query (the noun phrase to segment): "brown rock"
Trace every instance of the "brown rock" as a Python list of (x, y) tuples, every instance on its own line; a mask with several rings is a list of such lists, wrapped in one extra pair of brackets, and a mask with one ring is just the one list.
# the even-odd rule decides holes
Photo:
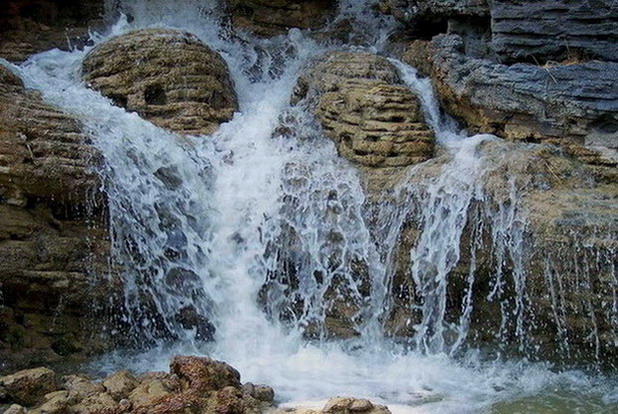
[(138, 380), (134, 375), (127, 371), (120, 371), (108, 377), (103, 381), (103, 385), (105, 388), (107, 393), (113, 397), (117, 401), (127, 398), (132, 391), (138, 386)]
[(47, 368), (41, 367), (17, 372), (11, 375), (0, 377), (0, 384), (5, 390), (7, 395), (12, 401), (25, 406), (32, 406), (42, 401), (45, 395), (57, 390), (55, 372)]
[(45, 395), (45, 402), (41, 405), (35, 408), (28, 411), (29, 413), (36, 414), (63, 414), (67, 413), (71, 403), (71, 399), (68, 391), (57, 391)]
[(234, 26), (241, 29), (250, 31), (260, 36), (272, 36), (286, 33), (291, 28), (314, 29), (321, 28), (337, 8), (337, 0), (310, 0), (300, 1), (280, 0), (276, 1), (262, 0), (227, 0), (229, 10)]
[(425, 123), (418, 98), (402, 83), (395, 67), (384, 58), (370, 53), (360, 52), (336, 52), (327, 54), (316, 60), (304, 75), (300, 78), (292, 100), (295, 104), (305, 98), (322, 125), (326, 134), (334, 140), (340, 155), (354, 162), (370, 167), (394, 167), (410, 165), (424, 161), (432, 157), (434, 149), (434, 136), (431, 130)]
[(361, 399), (345, 397), (336, 397), (328, 400), (328, 401), (321, 411), (311, 408), (301, 407), (285, 410), (280, 410), (275, 413), (280, 414), (287, 413), (302, 414), (346, 414), (357, 413), (380, 414), (391, 414), (387, 407), (379, 405), (375, 405), (370, 401), (366, 399)]
[(27, 412), (27, 410), (22, 406), (16, 404), (12, 404), (5, 412), (4, 410), (4, 414), (26, 414)]
[(112, 39), (97, 47), (83, 61), (84, 80), (92, 87), (111, 99), (118, 105), (135, 112), (159, 126), (175, 132), (190, 134), (209, 134), (214, 132), (220, 124), (231, 119), (237, 108), (237, 100), (225, 61), (218, 54), (189, 33), (159, 29), (148, 29), (131, 32)]
[(70, 375), (62, 377), (62, 389), (67, 390), (72, 400), (79, 401), (96, 394), (105, 392), (105, 387), (101, 384), (92, 382), (86, 378), (78, 375)]
[(229, 386), (237, 388), (240, 388), (240, 374), (234, 368), (223, 362), (216, 361), (207, 357), (177, 356), (173, 360), (170, 366), (170, 372), (175, 374), (185, 383), (184, 387), (201, 392), (205, 392), (222, 389)]
[(141, 380), (140, 383), (130, 394), (128, 399), (134, 407), (147, 407), (164, 397), (180, 391), (180, 384), (178, 380), (170, 379), (168, 374), (160, 373), (146, 374)]
[(99, 393), (86, 398), (78, 404), (71, 407), (71, 411), (82, 414), (94, 414), (113, 413), (117, 412), (118, 404), (112, 397), (112, 396), (106, 393)]
[[(482, 199), (473, 200), (467, 214), (467, 222), (476, 224), (466, 226), (461, 237), (459, 262), (449, 275), (448, 289), (447, 320), (455, 320), (460, 317), (470, 270), (474, 270), (474, 301), (467, 342), (471, 346), (501, 345), (515, 353), (523, 341), (518, 334), (513, 292), (517, 282), (525, 295), (522, 323), (527, 343), (534, 344), (534, 354), (538, 357), (564, 358), (570, 362), (595, 359), (613, 361), (616, 355), (612, 281), (615, 277), (615, 252), (618, 247), (618, 185), (594, 183), (594, 170), (553, 146), (524, 144), (492, 139), (480, 145), (477, 150), (484, 160), (486, 173), (476, 183), (484, 188)], [(410, 276), (410, 251), (417, 243), (422, 224), (415, 213), (410, 215), (403, 226), (393, 256), (396, 263), (390, 292), (394, 305), (385, 325), (387, 332), (398, 337), (412, 335), (421, 317), (414, 306), (419, 300), (416, 287)], [(502, 243), (514, 243), (506, 248), (514, 253), (509, 266), (521, 266), (526, 280), (518, 279), (519, 275), (512, 269), (504, 270), (501, 282), (505, 287), (493, 297), (490, 293), (496, 284), (496, 255), (500, 248), (492, 248), (495, 236)], [(407, 178), (410, 189), (438, 175), (450, 157), (444, 156), (418, 166)], [(500, 239), (500, 233), (492, 233), (494, 226), (509, 226), (501, 220), (515, 201), (516, 211), (511, 227), (505, 231), (509, 240)], [(411, 194), (414, 199), (423, 199), (424, 192)], [(474, 228), (477, 223), (483, 223), (483, 229)]]
[(243, 392), (247, 393), (254, 398), (260, 401), (272, 403), (274, 400), (274, 390), (270, 387), (265, 385), (259, 384), (245, 383), (242, 387)]
[(25, 90), (20, 79), (6, 68), (0, 65), (0, 185), (5, 199), (7, 194), (13, 194), (14, 199), (31, 197), (44, 198), (54, 198), (56, 203), (61, 203), (65, 200), (70, 203), (77, 199), (83, 200), (88, 194), (92, 197), (99, 184), (98, 176), (89, 169), (98, 156), (96, 150), (87, 144), (88, 140), (82, 132), (80, 123), (74, 118), (42, 102), (37, 93)]

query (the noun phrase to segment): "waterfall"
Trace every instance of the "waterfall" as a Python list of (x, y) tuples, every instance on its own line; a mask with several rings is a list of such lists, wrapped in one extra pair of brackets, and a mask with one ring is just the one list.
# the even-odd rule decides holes
[[(119, 108), (80, 81), (80, 65), (88, 51), (48, 52), (33, 57), (18, 69), (29, 87), (42, 91), (45, 100), (79, 117), (106, 161), (100, 170), (108, 200), (113, 249), (112, 265), (121, 269), (126, 293), (114, 322), (118, 330), (132, 333), (125, 346), (145, 346), (130, 364), (141, 370), (163, 368), (170, 353), (206, 353), (236, 365), (246, 379), (272, 384), (284, 401), (318, 400), (338, 393), (365, 396), (416, 412), (479, 412), (499, 402), (557, 387), (596, 389), (606, 397), (608, 387), (577, 372), (554, 373), (545, 365), (487, 359), (467, 341), (477, 300), (495, 301), (502, 309), (497, 338), (514, 332), (522, 351), (530, 349), (528, 333), (534, 326), (526, 291), (527, 275), (523, 243), (526, 221), (515, 177), (491, 203), (484, 177), (499, 165), (492, 152), (484, 149), (498, 138), (486, 135), (469, 136), (441, 112), (429, 81), (418, 77), (412, 67), (391, 58), (406, 85), (420, 97), (427, 121), (434, 130), (443, 155), (439, 159), (407, 169), (405, 179), (376, 206), (370, 207), (359, 170), (338, 156), (334, 144), (325, 137), (315, 119), (301, 107), (291, 107), (289, 101), (298, 76), (311, 58), (334, 47), (317, 44), (308, 31), (291, 30), (288, 34), (266, 40), (232, 33), (217, 1), (191, 0), (179, 5), (169, 0), (110, 2), (108, 9), (123, 12), (108, 34), (95, 37), (96, 43), (139, 27), (165, 27), (189, 31), (220, 53), (227, 62), (239, 97), (240, 111), (211, 136), (180, 137)], [(388, 331), (389, 312), (395, 307), (395, 257), (402, 247), (400, 233), (413, 222), (420, 228), (416, 243), (405, 252), (411, 266), (404, 273), (413, 287), (405, 327), (414, 334), (404, 339)], [(372, 1), (345, 0), (332, 24), (352, 18), (373, 34), (361, 49), (382, 52), (395, 23), (370, 13)], [(549, 258), (546, 271), (555, 318), (565, 336), (564, 284)], [(474, 295), (477, 256), (481, 250), (490, 251), (494, 264), (491, 289), (483, 299)], [(464, 255), (470, 259), (456, 313), (446, 314), (454, 270)], [(346, 319), (347, 339), (331, 338), (333, 308)], [(196, 315), (204, 323), (188, 327), (181, 321), (185, 313)], [(464, 245), (461, 237), (468, 226), (477, 237)], [(290, 133), (276, 132), (288, 122)], [(106, 362), (113, 366), (118, 363), (111, 354)], [(423, 172), (429, 167), (438, 172), (432, 175)]]

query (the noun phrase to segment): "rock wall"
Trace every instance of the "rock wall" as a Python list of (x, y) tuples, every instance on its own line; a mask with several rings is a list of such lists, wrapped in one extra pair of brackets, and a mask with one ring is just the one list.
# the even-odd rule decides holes
[(613, 33), (618, 22), (613, 2), (546, 2), (498, 1), (489, 2), (452, 1), (446, 2), (421, 1), (392, 3), (393, 13), (406, 24), (405, 33), (414, 36), (417, 30), (412, 23), (429, 19), (440, 19), (446, 23), (438, 33), (429, 31), (428, 42), (418, 41), (410, 43), (403, 55), (405, 60), (433, 79), (440, 99), (446, 111), (462, 122), (471, 132), (491, 133), (507, 139), (556, 144), (573, 156), (594, 166), (599, 180), (610, 182), (616, 179), (616, 167), (618, 160), (618, 88), (615, 43), (605, 33)]
[(227, 4), (233, 25), (237, 28), (250, 31), (260, 36), (273, 36), (287, 33), (290, 28), (311, 29), (317, 29), (323, 26), (336, 9), (338, 2), (334, 0), (310, 0), (298, 1), (280, 0), (276, 1), (262, 0), (227, 0)]
[(96, 305), (106, 302), (111, 292), (106, 280), (100, 278), (109, 273), (107, 261), (109, 245), (104, 213), (106, 201), (99, 191), (100, 181), (91, 168), (100, 159), (75, 119), (42, 102), (38, 94), (25, 89), (20, 79), (4, 67), (0, 65), (0, 258), (0, 355), (5, 364), (17, 363), (21, 366), (94, 352), (104, 346), (94, 337), (100, 327), (87, 317), (94, 314)]
[(88, 30), (102, 28), (104, 16), (104, 0), (86, 0), (74, 1), (60, 0), (56, 1), (46, 0), (6, 0), (0, 9), (0, 57), (13, 62), (20, 62), (25, 60), (29, 55), (55, 48), (67, 50), (73, 47), (81, 47), (88, 41)]
[(464, 52), (463, 39), (457, 35), (440, 35), (433, 39), (427, 52), (432, 65), (432, 77), (446, 111), (464, 122), (471, 132), (492, 133), (508, 139), (552, 143), (563, 146), (567, 151), (595, 165), (609, 168), (603, 174), (609, 174), (607, 180), (614, 176), (610, 171), (617, 165), (618, 156), (612, 154), (618, 147), (618, 64), (611, 62), (589, 62), (571, 65), (541, 66), (522, 64), (509, 66), (467, 56)]
[(578, 1), (562, 0), (529, 1), (495, 0), (491, 2), (491, 23), (493, 36), (492, 45), (504, 63), (521, 61), (538, 62), (544, 63), (551, 60), (560, 61), (567, 59), (618, 61), (618, 8), (614, 0), (582, 0)]

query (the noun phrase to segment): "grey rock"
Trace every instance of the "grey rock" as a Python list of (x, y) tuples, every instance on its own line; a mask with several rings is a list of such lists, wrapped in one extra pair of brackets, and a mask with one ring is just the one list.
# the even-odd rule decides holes
[(539, 0), (535, 1), (515, 0), (383, 0), (381, 9), (393, 15), (406, 26), (406, 31), (418, 35), (432, 36), (439, 33), (462, 34), (470, 30), (466, 25), (476, 25), (491, 31), (490, 45), (497, 58), (503, 63), (560, 61), (566, 59), (586, 60), (595, 59), (614, 61), (618, 60), (618, 8), (615, 0)]
[(506, 61), (534, 60), (545, 61), (553, 59), (558, 60), (571, 57), (578, 57), (618, 61), (618, 3), (614, 0), (554, 0), (532, 1), (494, 0), (491, 5), (493, 44), (497, 54)]
[(446, 111), (460, 120), (474, 133), (492, 133), (507, 139), (547, 143), (560, 145), (570, 154), (587, 163), (599, 166), (599, 178), (610, 182), (615, 174), (616, 161), (612, 154), (618, 141), (618, 63), (594, 61), (569, 65), (541, 66), (521, 63), (512, 65), (496, 63), (490, 60), (470, 57), (465, 54), (464, 40), (459, 35), (438, 35), (431, 41), (427, 55), (432, 64), (432, 74), (439, 97)]

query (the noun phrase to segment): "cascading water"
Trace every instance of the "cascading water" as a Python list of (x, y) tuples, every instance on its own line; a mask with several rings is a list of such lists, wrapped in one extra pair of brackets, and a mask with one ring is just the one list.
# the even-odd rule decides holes
[[(80, 82), (79, 68), (86, 52), (48, 52), (35, 56), (18, 69), (31, 87), (41, 90), (45, 99), (80, 117), (106, 161), (101, 172), (109, 202), (115, 265), (122, 268), (127, 291), (118, 326), (134, 333), (132, 346), (145, 341), (155, 349), (133, 357), (136, 370), (162, 369), (172, 353), (206, 353), (238, 367), (245, 379), (272, 384), (282, 401), (314, 400), (344, 394), (371, 398), (411, 412), (481, 412), (499, 402), (538, 395), (552, 388), (586, 390), (591, 405), (616, 402), (616, 388), (577, 372), (553, 373), (545, 365), (486, 360), (466, 344), (474, 304), (475, 254), (482, 246), (492, 249), (496, 264), (490, 298), (501, 304), (502, 320), (497, 336), (505, 335), (510, 324), (524, 348), (528, 326), (522, 244), (524, 227), (514, 181), (504, 202), (493, 207), (484, 201), (483, 175), (496, 166), (479, 151), (484, 144), (498, 138), (486, 136), (467, 137), (439, 112), (429, 81), (419, 79), (412, 68), (392, 58), (405, 83), (421, 97), (427, 118), (449, 158), (433, 177), (418, 180), (416, 167), (409, 170), (407, 179), (380, 206), (373, 220), (357, 170), (338, 157), (334, 145), (324, 137), (314, 119), (301, 107), (290, 107), (289, 98), (304, 63), (327, 48), (314, 42), (309, 33), (293, 29), (288, 35), (266, 40), (232, 35), (216, 1), (185, 1), (180, 8), (175, 2), (136, 0), (118, 5), (131, 19), (122, 16), (107, 36), (94, 38), (96, 43), (129, 30), (146, 27), (168, 27), (190, 31), (222, 55), (229, 65), (239, 98), (240, 111), (212, 136), (180, 138), (116, 107)], [(405, 322), (414, 333), (411, 340), (388, 338), (386, 322), (395, 304), (391, 293), (395, 279), (394, 258), (400, 246), (399, 233), (412, 220), (421, 228), (416, 244), (407, 253), (411, 267), (405, 272), (415, 287), (411, 309), (419, 318)], [(475, 239), (458, 316), (448, 317), (446, 310), (451, 276), (462, 255), (462, 234), (476, 217), (476, 235), (490, 229), (490, 247)], [(350, 18), (369, 28), (365, 49), (381, 51), (393, 24), (388, 18), (375, 18), (367, 2), (346, 0), (333, 24)], [(343, 303), (355, 339), (329, 341), (329, 310)], [(557, 320), (562, 320), (559, 282), (547, 265)], [(209, 319), (201, 327), (188, 328), (178, 320), (184, 311)], [(280, 137), (274, 132), (287, 120), (292, 123), (292, 133)], [(513, 290), (510, 303), (502, 302), (508, 277)], [(106, 362), (114, 368), (113, 354)], [(475, 204), (478, 217), (470, 216)]]

